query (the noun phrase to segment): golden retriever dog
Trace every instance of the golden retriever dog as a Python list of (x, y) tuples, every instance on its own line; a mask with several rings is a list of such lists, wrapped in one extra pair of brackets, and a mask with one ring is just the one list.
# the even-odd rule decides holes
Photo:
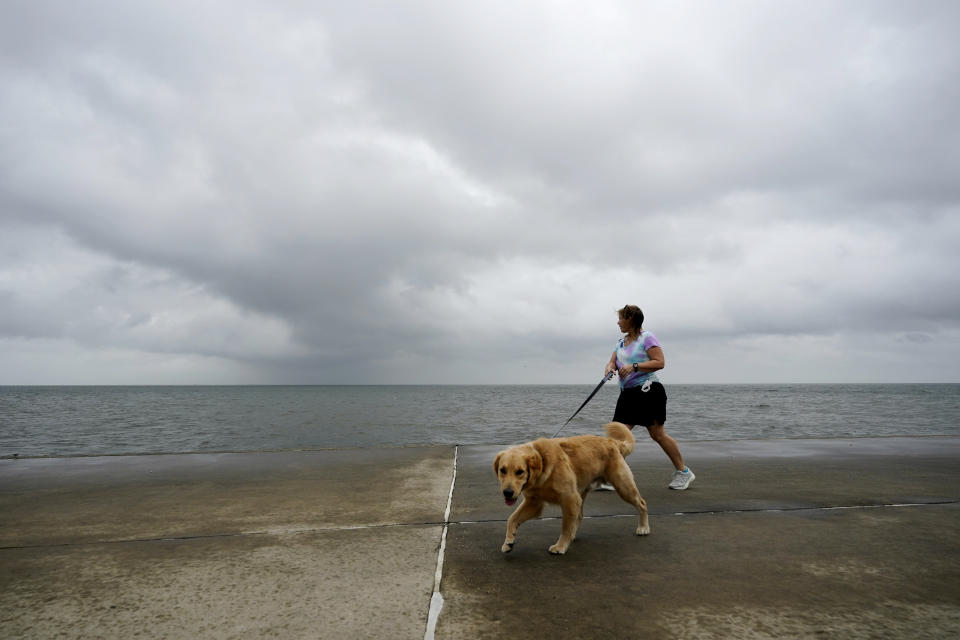
[(527, 520), (540, 517), (545, 503), (559, 504), (562, 510), (562, 530), (559, 539), (548, 549), (551, 554), (564, 554), (575, 537), (583, 516), (583, 503), (594, 482), (604, 480), (612, 484), (621, 498), (636, 507), (639, 517), (636, 535), (643, 536), (650, 534), (647, 507), (634, 482), (633, 475), (624, 458), (633, 451), (635, 441), (629, 427), (617, 422), (605, 424), (606, 437), (588, 435), (554, 439), (540, 439), (508, 449), (497, 454), (494, 466), (506, 504), (512, 506), (522, 494), (523, 500), (508, 519), (505, 540), (500, 550), (506, 554), (513, 549), (517, 528)]

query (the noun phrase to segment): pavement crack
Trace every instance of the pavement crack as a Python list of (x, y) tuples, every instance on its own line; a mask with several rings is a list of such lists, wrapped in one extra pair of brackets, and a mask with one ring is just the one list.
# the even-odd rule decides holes
[[(708, 509), (658, 513), (651, 511), (650, 517), (661, 517), (752, 513), (768, 513), (867, 509), (921, 507), (951, 505), (960, 504), (960, 499), (948, 499), (950, 500), (908, 503), (895, 503), (852, 505), (807, 506), (772, 508), (767, 507), (761, 508), (728, 509), (722, 510)], [(450, 521), (449, 524), (467, 525), (493, 523), (505, 523), (508, 518), (489, 518), (491, 519), (461, 520)], [(636, 518), (636, 513), (585, 515), (583, 519)], [(539, 520), (549, 521), (562, 520), (561, 514), (554, 516), (541, 516)]]
[(443, 526), (444, 521), (426, 521), (422, 522), (398, 523), (381, 523), (365, 525), (350, 525), (307, 527), (294, 527), (248, 531), (187, 535), (95, 540), (72, 542), (12, 545), (6, 545), (0, 546), (0, 551), (8, 550), (27, 549), (62, 548), (101, 545), (111, 545), (162, 542), (191, 541), (196, 540), (237, 538), (259, 536), (278, 536), (325, 532), (406, 527)]
[(895, 503), (848, 505), (805, 506), (770, 508), (772, 507), (717, 510), (702, 510), (684, 511), (650, 515), (671, 515), (675, 516), (694, 515), (731, 514), (744, 513), (770, 513), (816, 511), (845, 510), (918, 507), (950, 505), (955, 504), (960, 504), (960, 499), (949, 499), (951, 500), (907, 503)]

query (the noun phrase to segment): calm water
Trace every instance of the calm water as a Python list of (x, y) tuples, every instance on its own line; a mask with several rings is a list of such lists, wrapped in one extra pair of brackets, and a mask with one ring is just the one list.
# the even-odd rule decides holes
[[(232, 451), (441, 444), (509, 444), (554, 434), (591, 391), (592, 385), (576, 386), (230, 386), (0, 387), (0, 456), (45, 456), (199, 451)], [(960, 435), (960, 385), (956, 384), (868, 385), (668, 385), (668, 432), (680, 441), (782, 438), (911, 435)], [(600, 426), (611, 417), (618, 391), (615, 384), (607, 384), (561, 435), (601, 432)]]

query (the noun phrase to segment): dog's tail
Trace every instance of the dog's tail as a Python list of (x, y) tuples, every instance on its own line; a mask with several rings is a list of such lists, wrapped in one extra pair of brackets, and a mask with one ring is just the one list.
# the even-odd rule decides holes
[(629, 428), (624, 424), (617, 422), (611, 422), (604, 425), (605, 432), (607, 437), (616, 441), (621, 455), (625, 457), (631, 453), (634, 449), (635, 439)]

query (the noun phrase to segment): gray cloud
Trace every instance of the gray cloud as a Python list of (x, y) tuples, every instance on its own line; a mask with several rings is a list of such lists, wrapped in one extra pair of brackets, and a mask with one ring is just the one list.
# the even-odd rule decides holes
[(958, 186), (958, 13), (955, 3), (735, 3), (719, 8), (657, 3), (406, 4), (250, 3), (8, 3), (0, 37), (0, 346), (8, 355), (0, 383), (81, 381), (294, 382), (578, 382), (597, 373), (616, 335), (613, 310), (629, 301), (646, 307), (649, 327), (669, 341), (670, 373), (679, 381), (819, 380), (823, 353), (849, 378), (875, 376), (876, 362), (860, 344), (867, 334), (886, 358), (893, 343), (914, 351), (916, 379), (956, 379), (960, 342)]

